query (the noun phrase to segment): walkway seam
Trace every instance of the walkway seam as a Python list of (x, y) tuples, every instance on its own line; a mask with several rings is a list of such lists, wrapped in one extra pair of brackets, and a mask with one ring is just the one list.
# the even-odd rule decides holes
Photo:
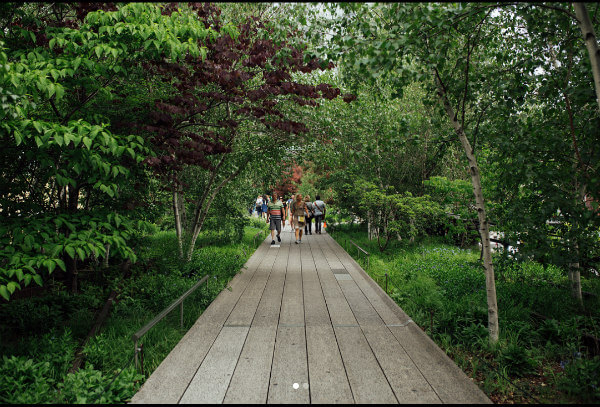
[[(416, 368), (438, 398), (443, 405), (443, 402), (441, 397), (435, 388), (428, 379), (423, 373), (417, 363), (413, 359), (410, 354), (392, 331), (388, 325), (384, 323), (384, 325), (390, 333), (396, 340)], [(349, 258), (350, 263), (357, 267), (360, 274), (360, 270), (364, 271), (365, 274), (387, 295), (375, 280), (373, 280), (369, 273), (362, 268), (346, 250), (342, 248), (344, 252)], [(382, 320), (383, 323), (384, 321), (378, 310), (372, 305), (371, 301), (368, 296), (364, 293), (363, 289), (357, 284), (357, 286), (361, 292), (369, 302), (375, 311)], [(407, 326), (411, 322), (415, 323), (410, 319), (401, 326)], [(341, 247), (335, 239), (331, 238), (334, 243)], [(392, 298), (388, 296), (391, 300), (395, 302)], [(341, 260), (337, 255), (336, 257)]]
[[(336, 340), (336, 345), (337, 345), (340, 356), (348, 384), (352, 397), (353, 402), (356, 404), (356, 399), (353, 391), (350, 385), (350, 381), (346, 367), (341, 350), (339, 344), (338, 338), (332, 321), (330, 311), (327, 305), (327, 299), (324, 294), (323, 288), (319, 274), (317, 271), (317, 276), (325, 304), (330, 321), (333, 333)], [(314, 254), (312, 250), (312, 244), (311, 247), (311, 254), (313, 257), (313, 261), (315, 264), (315, 271), (316, 269), (316, 261), (314, 261)], [(318, 246), (318, 250), (322, 252), (320, 246)]]
[[(256, 266), (253, 273), (254, 273), (240, 294), (240, 295), (233, 305), (231, 309), (227, 315), (224, 319), (223, 324), (219, 332), (208, 348), (206, 353), (194, 373), (191, 377), (185, 389), (177, 401), (177, 404), (180, 404), (181, 400), (187, 391), (195, 376), (212, 348), (220, 333), (225, 325), (225, 323), (235, 308), (241, 297), (245, 291), (254, 279), (257, 271), (260, 266), (265, 259), (264, 256)], [(228, 284), (236, 277), (238, 273), (227, 283), (225, 289), (226, 289)], [(249, 259), (257, 252), (260, 247), (260, 244), (252, 255)], [(216, 299), (208, 306), (213, 304)], [(245, 343), (247, 336), (247, 334), (244, 342)], [(217, 296), (221, 293), (221, 290)]]
[[(400, 404), (400, 402), (393, 387), (389, 381), (387, 375), (375, 353), (373, 350), (372, 346), (369, 341), (363, 330), (362, 326), (361, 326), (359, 321), (354, 312), (354, 311), (350, 305), (350, 301), (348, 301), (348, 297), (346, 297), (346, 294), (340, 285), (338, 279), (336, 281), (339, 287), (340, 286), (340, 290), (344, 296), (345, 299), (349, 306), (350, 310), (353, 314), (359, 326), (359, 328), (368, 346), (384, 377), (398, 404)], [(339, 261), (339, 258), (332, 249), (332, 253)], [(362, 291), (356, 282), (354, 282), (354, 283), (361, 292), (362, 294)], [(367, 296), (365, 294), (365, 297), (369, 303), (370, 305), (371, 303)], [(326, 256), (325, 258), (328, 263), (329, 263)], [(380, 317), (378, 312), (377, 314), (380, 318), (381, 320), (381, 315)], [(329, 236), (327, 237), (331, 238), (332, 240), (334, 239)], [(330, 263), (330, 267), (331, 269), (331, 265)], [(382, 318), (382, 322), (384, 322), (383, 320)], [(329, 246), (328, 242), (327, 245)]]

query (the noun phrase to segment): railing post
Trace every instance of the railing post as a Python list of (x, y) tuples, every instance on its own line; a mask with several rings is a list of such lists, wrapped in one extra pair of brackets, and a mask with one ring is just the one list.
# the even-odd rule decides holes
[[(371, 254), (367, 255), (367, 270), (369, 269), (370, 261), (370, 255)], [(387, 277), (387, 274), (386, 275)]]
[(138, 368), (138, 350), (139, 352), (138, 346), (138, 342), (139, 341), (135, 340), (134, 347), (134, 355), (135, 365), (136, 371)]
[(144, 359), (143, 348), (143, 344), (144, 343), (140, 344), (140, 351), (141, 355), (140, 359), (141, 363), (141, 372), (143, 376), (144, 374)]
[(180, 328), (183, 329), (183, 300), (180, 304)]
[(388, 273), (385, 273), (385, 289), (387, 295), (388, 293)]

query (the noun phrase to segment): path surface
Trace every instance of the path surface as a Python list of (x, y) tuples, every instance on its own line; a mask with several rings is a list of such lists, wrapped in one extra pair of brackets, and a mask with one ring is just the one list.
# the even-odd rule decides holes
[(246, 268), (231, 281), (231, 290), (223, 290), (145, 383), (131, 403), (447, 403), (491, 403), (484, 393), (410, 319), (336, 242), (328, 234), (304, 236), (302, 244), (296, 245), (288, 225), (282, 233), (282, 241), (278, 248), (270, 246), (270, 235), (247, 262)]

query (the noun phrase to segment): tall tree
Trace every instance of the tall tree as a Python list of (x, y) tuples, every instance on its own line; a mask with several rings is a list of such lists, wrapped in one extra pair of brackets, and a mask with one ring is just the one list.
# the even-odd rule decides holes
[(199, 56), (202, 50), (197, 41), (218, 33), (204, 25), (184, 8), (169, 15), (163, 13), (160, 5), (136, 3), (121, 5), (88, 3), (76, 4), (14, 4), (10, 14), (2, 20), (4, 27), (0, 39), (3, 46), (3, 75), (0, 79), (3, 94), (12, 100), (3, 102), (0, 135), (3, 144), (1, 169), (3, 186), (0, 196), (4, 220), (0, 229), (2, 244), (0, 255), (0, 295), (6, 298), (22, 285), (28, 285), (32, 279), (41, 285), (43, 272), (51, 273), (57, 268), (67, 271), (73, 292), (77, 290), (77, 262), (99, 257), (120, 256), (135, 261), (136, 257), (127, 243), (133, 224), (118, 197), (129, 175), (149, 153), (144, 139), (128, 132), (126, 127), (111, 123), (109, 106), (122, 88), (139, 75), (142, 61), (184, 58), (187, 54)]
[[(168, 181), (166, 186), (173, 191), (174, 209), (178, 218), (177, 201), (185, 189), (179, 175), (185, 166), (195, 166), (208, 172), (208, 178), (201, 195), (193, 197), (196, 203), (189, 231), (189, 243), (185, 251), (185, 259), (191, 259), (196, 240), (203, 226), (212, 203), (222, 188), (241, 173), (249, 162), (279, 156), (292, 139), (308, 130), (304, 124), (287, 116), (283, 107), (290, 102), (304, 106), (316, 106), (316, 98), (334, 99), (340, 94), (340, 90), (326, 83), (311, 85), (301, 83), (299, 73), (307, 73), (320, 68), (332, 68), (333, 64), (323, 64), (315, 57), (305, 62), (302, 50), (283, 39), (275, 41), (276, 29), (257, 16), (250, 16), (234, 30), (213, 41), (208, 39), (202, 43), (206, 50), (206, 59), (190, 56), (183, 61), (169, 64), (161, 63), (149, 64), (148, 69), (165, 76), (164, 80), (172, 85), (169, 97), (156, 101), (156, 110), (150, 117), (151, 122), (141, 127), (151, 133), (156, 155), (145, 162)], [(198, 15), (206, 25), (222, 31), (226, 24), (220, 19), (220, 9), (211, 5), (196, 6)], [(182, 229), (177, 227), (180, 249), (183, 245)]]

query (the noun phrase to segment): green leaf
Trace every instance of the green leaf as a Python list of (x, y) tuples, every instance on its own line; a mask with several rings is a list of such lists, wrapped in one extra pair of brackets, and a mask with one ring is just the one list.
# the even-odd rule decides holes
[(88, 137), (83, 137), (83, 142), (85, 146), (89, 149), (91, 149), (92, 140)]
[(83, 249), (79, 247), (78, 246), (76, 250), (77, 252), (77, 253), (82, 261), (85, 260), (85, 253)]
[(66, 271), (66, 267), (64, 261), (60, 259), (54, 259), (54, 260), (59, 267), (64, 271)]
[(21, 134), (17, 131), (14, 131), (14, 135), (16, 144), (18, 146), (20, 145), (23, 139)]
[(17, 283), (12, 281), (7, 284), (7, 288), (10, 293), (13, 294), (16, 289), (19, 288), (20, 290), (20, 285)]
[(10, 298), (10, 296), (8, 291), (5, 285), (0, 285), (0, 295), (6, 299), (8, 301)]
[(62, 98), (64, 94), (64, 89), (62, 85), (58, 84), (56, 84), (55, 89), (56, 95), (56, 99), (58, 100), (62, 99)]
[(75, 251), (73, 247), (69, 245), (67, 246), (65, 246), (65, 250), (67, 253), (71, 258), (75, 258)]
[(40, 286), (43, 286), (43, 281), (40, 275), (36, 274), (34, 275), (32, 275), (33, 280)]
[(49, 273), (52, 273), (54, 270), (56, 266), (56, 263), (52, 260), (48, 259), (50, 260), (46, 260), (42, 263), (48, 268)]
[(48, 97), (51, 98), (55, 93), (56, 89), (54, 84), (53, 83), (49, 83), (47, 87), (48, 91)]
[(43, 128), (40, 122), (36, 121), (33, 121), (32, 123), (35, 128), (39, 133), (43, 133)]
[(30, 283), (32, 279), (32, 275), (30, 274), (26, 274), (24, 277), (24, 282), (25, 286), (28, 286)]

